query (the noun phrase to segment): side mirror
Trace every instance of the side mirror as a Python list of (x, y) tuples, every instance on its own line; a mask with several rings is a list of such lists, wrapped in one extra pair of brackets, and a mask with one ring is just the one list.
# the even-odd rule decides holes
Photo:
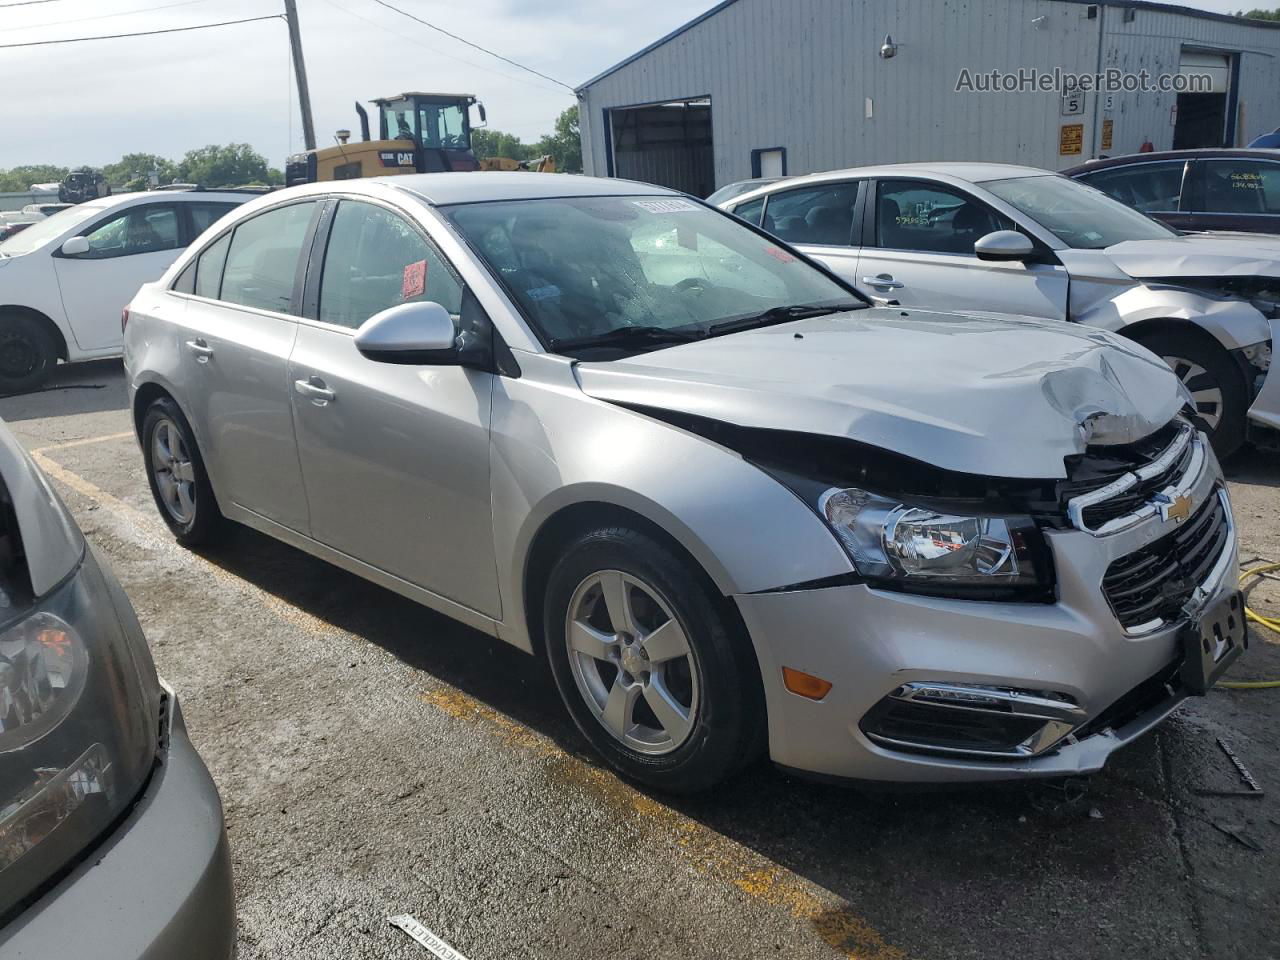
[(84, 255), (90, 251), (90, 245), (88, 239), (83, 236), (73, 236), (64, 241), (60, 248), (61, 252), (64, 256), (73, 257)]
[(984, 236), (975, 242), (974, 248), (976, 256), (981, 260), (992, 261), (1024, 261), (1032, 257), (1035, 251), (1032, 241), (1022, 233), (1010, 230), (998, 230)]
[(359, 352), (371, 360), (390, 363), (452, 365), (461, 362), (456, 344), (457, 336), (453, 319), (446, 308), (435, 302), (425, 301), (402, 304), (377, 313), (363, 323), (356, 334), (355, 345)]

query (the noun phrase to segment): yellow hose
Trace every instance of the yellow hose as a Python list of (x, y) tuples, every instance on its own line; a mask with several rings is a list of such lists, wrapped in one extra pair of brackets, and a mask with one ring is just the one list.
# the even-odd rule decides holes
[[(1280, 680), (1261, 680), (1259, 681), (1220, 681), (1218, 686), (1233, 689), (1263, 689), (1280, 688)], [(1246, 618), (1280, 635), (1280, 618), (1276, 618), (1264, 616), (1246, 605)], [(1239, 579), (1242, 587), (1248, 578), (1256, 575), (1260, 575), (1280, 568), (1280, 563), (1269, 563), (1251, 569), (1243, 573)]]

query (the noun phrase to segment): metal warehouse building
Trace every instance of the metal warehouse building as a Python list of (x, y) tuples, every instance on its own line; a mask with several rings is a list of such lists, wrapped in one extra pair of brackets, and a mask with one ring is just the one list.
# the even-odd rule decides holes
[[(792, 175), (872, 163), (931, 160), (1003, 161), (1060, 169), (1094, 155), (1135, 152), (1147, 141), (1155, 149), (1239, 145), (1280, 125), (1280, 25), (1136, 0), (726, 0), (711, 10), (578, 88), (586, 172), (665, 184), (703, 197), (720, 185), (753, 176)], [(1186, 73), (1208, 78), (1207, 88), (1194, 92), (1135, 90), (1064, 95), (1061, 91), (979, 92), (980, 75), (1056, 70), (1079, 75), (1146, 72), (1151, 84)], [(973, 89), (956, 90), (966, 70)]]

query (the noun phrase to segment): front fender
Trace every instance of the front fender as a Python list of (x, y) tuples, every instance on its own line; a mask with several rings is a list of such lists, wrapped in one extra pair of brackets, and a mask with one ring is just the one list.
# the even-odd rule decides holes
[[(616, 405), (589, 398), (578, 389), (568, 364), (556, 372), (560, 360), (543, 356), (520, 361), (528, 376), (500, 382), (493, 399), (491, 472), (494, 536), (504, 610), (503, 636), (528, 649), (530, 636), (522, 597), (529, 555), (537, 533), (558, 512), (575, 504), (600, 503), (632, 511), (667, 532), (699, 563), (724, 595), (754, 592), (853, 572), (851, 563), (824, 523), (787, 488), (733, 452), (702, 437)], [(558, 382), (549, 382), (542, 376), (549, 371)]]
[(1189, 289), (1137, 283), (1117, 292), (1112, 284), (1098, 284), (1100, 296), (1095, 299), (1081, 296), (1079, 311), (1072, 316), (1075, 321), (1117, 332), (1147, 320), (1185, 320), (1202, 328), (1230, 351), (1270, 340), (1270, 321), (1247, 301), (1208, 296)]

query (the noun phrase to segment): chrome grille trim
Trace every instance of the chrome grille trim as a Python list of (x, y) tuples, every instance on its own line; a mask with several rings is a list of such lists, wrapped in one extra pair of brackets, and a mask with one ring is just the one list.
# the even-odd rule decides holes
[[(1067, 504), (1068, 519), (1075, 528), (1097, 537), (1109, 536), (1131, 528), (1152, 517), (1161, 515), (1161, 507), (1192, 491), (1208, 463), (1207, 451), (1207, 439), (1189, 424), (1184, 424), (1170, 444), (1158, 457), (1101, 488), (1072, 498)], [(1170, 469), (1186, 453), (1188, 445), (1192, 445), (1191, 458), (1182, 476), (1175, 482), (1158, 491), (1142, 506), (1133, 512), (1112, 519), (1096, 528), (1089, 526), (1084, 515), (1087, 509), (1119, 496), (1146, 480), (1159, 476)]]

